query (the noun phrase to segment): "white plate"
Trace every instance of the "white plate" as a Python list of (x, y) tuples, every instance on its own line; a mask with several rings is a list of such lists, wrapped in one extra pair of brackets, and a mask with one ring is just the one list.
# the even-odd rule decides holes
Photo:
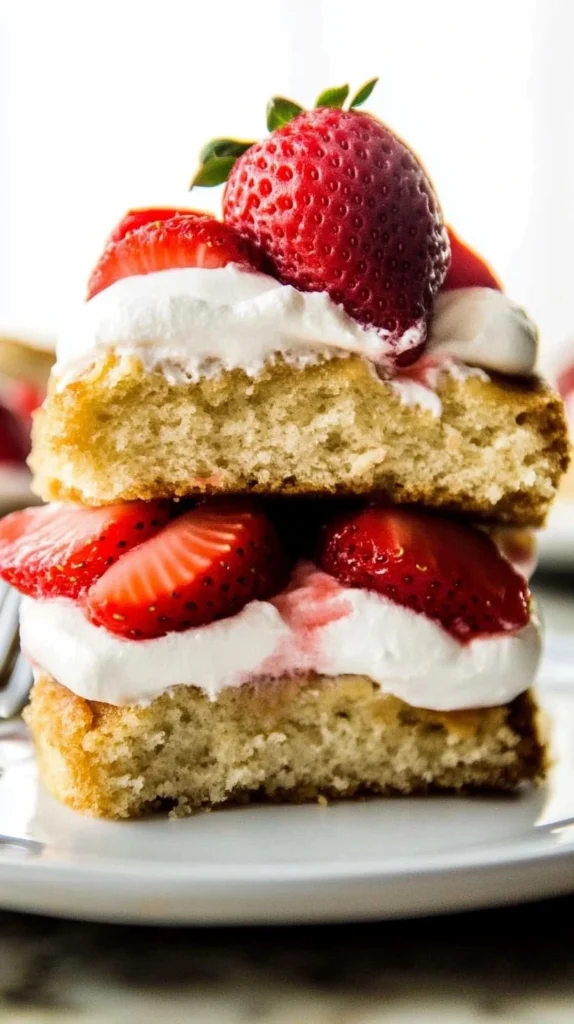
[(538, 563), (541, 568), (555, 571), (574, 572), (574, 501), (559, 498), (551, 510), (546, 528), (538, 533)]
[(543, 675), (543, 699), (555, 722), (556, 764), (547, 787), (515, 797), (384, 799), (319, 806), (244, 807), (178, 820), (158, 819), (131, 823), (104, 822), (85, 818), (57, 804), (37, 784), (35, 763), (24, 728), (19, 723), (5, 724), (0, 731), (0, 907), (99, 920), (193, 924), (320, 921), (415, 915), (504, 903), (574, 891), (574, 644), (562, 637), (551, 641)]

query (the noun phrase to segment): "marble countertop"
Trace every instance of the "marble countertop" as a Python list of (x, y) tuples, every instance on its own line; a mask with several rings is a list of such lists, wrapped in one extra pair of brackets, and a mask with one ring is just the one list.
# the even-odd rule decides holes
[(514, 908), (441, 918), (358, 925), (260, 929), (165, 929), (86, 924), (8, 914), (0, 915), (0, 1020), (5, 1024), (152, 1024), (362, 1024), (571, 1024), (574, 1019), (574, 897)]
[[(349, 925), (263, 928), (173, 929), (86, 924), (0, 912), (0, 1024), (174, 1024), (574, 1024), (574, 896), (524, 906), (437, 918)], [(562, 634), (574, 632), (574, 582), (539, 581), (536, 588), (547, 627)]]

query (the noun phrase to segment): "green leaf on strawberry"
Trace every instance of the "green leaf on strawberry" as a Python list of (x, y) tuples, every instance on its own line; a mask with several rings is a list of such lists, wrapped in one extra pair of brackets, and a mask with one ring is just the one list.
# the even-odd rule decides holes
[[(197, 186), (208, 187), (219, 185), (227, 180), (237, 160), (257, 143), (251, 141), (230, 139), (225, 137), (211, 139), (201, 150), (199, 156), (200, 166), (190, 184), (190, 190)], [(306, 109), (287, 97), (275, 96), (268, 102), (266, 117), (267, 129), (271, 133), (288, 125)], [(349, 85), (329, 88), (321, 92), (316, 101), (314, 109), (321, 108), (343, 109), (349, 94)], [(372, 78), (362, 86), (351, 101), (349, 110), (365, 103), (371, 94), (379, 78)]]
[(342, 108), (349, 94), (349, 85), (345, 84), (344, 86), (329, 88), (323, 91), (318, 97), (315, 103), (315, 108), (323, 107), (338, 108)]
[(269, 102), (267, 106), (267, 127), (270, 132), (287, 124), (302, 112), (304, 108), (293, 101), (285, 97), (275, 96)]
[(196, 186), (212, 187), (224, 183), (227, 179), (236, 161), (237, 156), (213, 156), (205, 163), (201, 165), (191, 182), (190, 189)]
[(237, 158), (247, 151), (251, 146), (255, 144), (253, 140), (238, 140), (230, 138), (214, 138), (205, 145), (200, 152), (199, 157), (200, 164), (205, 164), (214, 157), (219, 157), (232, 156)]
[(363, 105), (370, 96), (379, 80), (380, 79), (376, 77), (366, 82), (358, 91), (355, 95), (350, 104), (349, 109), (353, 109)]

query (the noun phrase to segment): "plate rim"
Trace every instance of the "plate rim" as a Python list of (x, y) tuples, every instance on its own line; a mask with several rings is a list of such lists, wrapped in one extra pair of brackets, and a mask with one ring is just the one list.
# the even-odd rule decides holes
[[(43, 871), (27, 872), (23, 863), (5, 862), (0, 873), (0, 905), (5, 909), (74, 919), (145, 925), (198, 926), (297, 924), (408, 917), (472, 910), (561, 895), (574, 890), (574, 851), (561, 849), (549, 857), (531, 856), (518, 863), (513, 862), (458, 866), (454, 870), (434, 872), (427, 870), (393, 877), (386, 873), (355, 874), (344, 880), (333, 873), (300, 880), (283, 876), (275, 879), (187, 878), (187, 885), (182, 888), (180, 879), (171, 873), (147, 876), (144, 890), (139, 877), (112, 874), (114, 884), (107, 885), (106, 872), (76, 874), (72, 884), (65, 872), (52, 871), (56, 863), (39, 865)], [(547, 871), (549, 860), (555, 868), (558, 862), (564, 870)], [(120, 888), (123, 900), (117, 900)]]
[[(546, 814), (553, 794), (552, 776), (544, 787), (525, 786), (507, 799), (513, 803), (541, 793), (525, 831), (433, 850), (385, 853), (384, 839), (368, 858), (359, 855), (348, 859), (307, 861), (255, 859), (245, 862), (209, 863), (208, 852), (200, 861), (169, 860), (169, 853), (156, 848), (148, 860), (132, 855), (137, 844), (122, 858), (100, 838), (96, 853), (86, 846), (58, 845), (59, 826), (67, 832), (66, 818), (56, 821), (55, 846), (36, 829), (0, 835), (0, 906), (7, 909), (70, 918), (140, 924), (195, 925), (302, 923), (395, 918), (473, 909), (574, 892), (574, 805), (570, 799), (556, 806), (557, 815)], [(312, 804), (306, 806), (274, 805), (284, 815), (303, 810), (318, 822), (333, 808)], [(539, 689), (544, 702), (544, 693), (574, 700), (574, 690), (558, 685), (552, 673)], [(60, 806), (38, 782), (43, 817), (53, 809), (75, 817), (77, 813)], [(264, 818), (271, 806), (264, 804), (224, 809), (217, 813), (236, 816), (253, 813)], [(162, 822), (177, 843), (178, 828), (188, 829), (194, 818)], [(33, 782), (35, 773), (29, 752), (15, 762)], [(499, 812), (503, 795), (477, 795), (483, 810), (491, 801)], [(115, 829), (130, 828), (130, 821), (100, 823)], [(473, 799), (463, 794), (449, 799), (468, 806)], [(388, 799), (373, 797), (364, 803), (389, 805)], [(412, 797), (395, 798), (403, 807), (414, 802)], [(417, 797), (419, 805), (433, 798)]]
[[(323, 879), (346, 882), (352, 879), (372, 879), (376, 878), (407, 879), (423, 876), (436, 876), (459, 870), (477, 870), (517, 866), (574, 859), (574, 817), (539, 825), (534, 824), (532, 838), (507, 839), (494, 843), (477, 844), (467, 848), (414, 855), (409, 861), (399, 855), (383, 860), (354, 860), (334, 863), (322, 862), (294, 864), (288, 861), (256, 862), (232, 864), (186, 863), (164, 859), (108, 858), (87, 853), (73, 853), (74, 859), (68, 861), (56, 855), (53, 859), (37, 860), (34, 855), (37, 848), (43, 846), (42, 840), (0, 836), (0, 883), (7, 868), (47, 876), (68, 874), (93, 878), (125, 877), (130, 881), (152, 877), (156, 880), (167, 874), (173, 881), (252, 883), (255, 876), (266, 883), (315, 881)], [(549, 835), (571, 830), (571, 837), (556, 838), (554, 842), (549, 841)], [(220, 813), (241, 813), (243, 808), (223, 808)], [(130, 822), (106, 822), (119, 828)], [(328, 808), (318, 807), (317, 813), (328, 812)], [(261, 812), (265, 813), (267, 805), (261, 805)], [(284, 805), (286, 814), (292, 805)], [(461, 800), (469, 799), (462, 794)]]

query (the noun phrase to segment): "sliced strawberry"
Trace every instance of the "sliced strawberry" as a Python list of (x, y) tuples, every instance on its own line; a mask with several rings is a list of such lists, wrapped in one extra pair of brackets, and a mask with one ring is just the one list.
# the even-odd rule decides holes
[(447, 232), (450, 240), (451, 260), (442, 289), (449, 290), (471, 287), (484, 287), (503, 291), (502, 285), (486, 261), (458, 237), (450, 226), (447, 226)]
[(107, 242), (118, 242), (129, 233), (149, 223), (164, 221), (179, 216), (205, 216), (205, 214), (194, 210), (169, 207), (156, 207), (154, 208), (146, 208), (130, 209), (124, 216), (109, 235)]
[(92, 621), (122, 635), (133, 638), (151, 638), (205, 624), (236, 613), (251, 600), (268, 598), (282, 589), (286, 581), (286, 563), (274, 529), (265, 515), (255, 509), (215, 505), (210, 507), (198, 506), (170, 523), (163, 531), (109, 570), (88, 592), (87, 610)]
[(37, 508), (28, 508), (14, 513), (0, 521), (0, 575), (23, 593), (36, 597), (51, 596), (79, 597), (114, 563), (129, 550), (154, 535), (170, 519), (170, 507), (166, 501), (124, 503), (93, 509), (83, 507), (52, 504)]
[(349, 513), (324, 528), (319, 554), (319, 564), (323, 570), (349, 586), (372, 590), (439, 623), (459, 641), (464, 642), (481, 635), (519, 630), (529, 619), (529, 592), (526, 580), (514, 570), (486, 534), (474, 528), (418, 511), (370, 507), (362, 511)]
[(89, 299), (121, 278), (176, 268), (197, 267), (211, 269), (234, 263), (254, 269), (259, 269), (259, 263), (252, 247), (238, 235), (232, 227), (216, 220), (213, 216), (206, 214), (193, 214), (184, 216), (177, 215), (167, 220), (155, 220), (142, 226), (107, 244), (88, 282), (87, 298)]

